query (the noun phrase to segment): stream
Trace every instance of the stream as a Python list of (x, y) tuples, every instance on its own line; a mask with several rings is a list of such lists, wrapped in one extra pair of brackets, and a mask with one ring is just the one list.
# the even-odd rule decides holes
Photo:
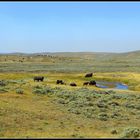
[(114, 82), (102, 81), (96, 81), (97, 85), (96, 83), (97, 87), (104, 88), (112, 88), (117, 89), (128, 90), (128, 86), (125, 84), (123, 84), (118, 82)]

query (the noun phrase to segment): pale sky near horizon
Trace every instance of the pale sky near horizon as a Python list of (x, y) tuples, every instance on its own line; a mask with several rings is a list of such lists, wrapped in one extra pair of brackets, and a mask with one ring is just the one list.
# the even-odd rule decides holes
[(126, 52), (131, 51), (140, 50), (140, 2), (0, 2), (0, 53), (21, 52), (27, 53), (44, 52), (84, 52), (82, 51), (91, 52)]

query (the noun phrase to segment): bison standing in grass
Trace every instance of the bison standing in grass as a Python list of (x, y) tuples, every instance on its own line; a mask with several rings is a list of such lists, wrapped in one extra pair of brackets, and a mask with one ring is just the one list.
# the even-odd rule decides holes
[(70, 83), (70, 86), (78, 86), (74, 83)]
[(89, 82), (89, 85), (95, 85), (96, 87), (96, 81), (92, 80)]
[(93, 75), (93, 73), (89, 73), (84, 76), (86, 77), (92, 77)]
[(84, 82), (83, 85), (84, 87), (84, 85), (88, 85), (90, 83), (88, 82)]
[(61, 85), (65, 84), (62, 80), (58, 80), (57, 79), (56, 84), (63, 84)]
[(42, 81), (43, 83), (44, 77), (43, 76), (35, 76), (34, 79), (34, 81), (39, 81), (37, 82)]

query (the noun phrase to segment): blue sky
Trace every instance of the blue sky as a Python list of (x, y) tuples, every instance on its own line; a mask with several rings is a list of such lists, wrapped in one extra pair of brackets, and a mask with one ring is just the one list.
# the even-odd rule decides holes
[(84, 52), (82, 51), (91, 52), (125, 52), (137, 50), (140, 50), (140, 2), (0, 2), (0, 53), (15, 52), (26, 52), (30, 53), (39, 52)]

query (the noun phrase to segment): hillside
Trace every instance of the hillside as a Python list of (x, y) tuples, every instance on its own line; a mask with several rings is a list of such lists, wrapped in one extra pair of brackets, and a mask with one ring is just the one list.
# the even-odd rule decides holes
[(102, 53), (90, 52), (68, 52), (48, 53), (44, 53), (26, 54), (20, 53), (8, 54), (4, 54), (0, 55), (0, 63), (1, 63), (0, 67), (0, 71), (6, 72), (7, 71), (42, 71), (71, 72), (86, 72), (90, 71), (99, 72), (110, 72), (119, 71), (136, 72), (140, 72), (140, 68), (139, 70), (140, 64), (140, 51), (134, 51), (136, 52), (118, 53), (106, 53), (100, 52)]
[(26, 57), (33, 56), (37, 56), (48, 57), (46, 56), (50, 57), (49, 56), (55, 57), (53, 56), (61, 58), (62, 57), (69, 57), (67, 58), (74, 57), (81, 58), (98, 59), (102, 58), (103, 59), (120, 59), (118, 58), (125, 59), (135, 59), (140, 58), (140, 52), (139, 50), (137, 51), (128, 52), (122, 53), (117, 53), (101, 52), (51, 52), (53, 53), (49, 52), (35, 53), (19, 53), (21, 52), (17, 53), (19, 52), (15, 53), (7, 53), (3, 54), (5, 53), (2, 54), (1, 52), (0, 57), (5, 56), (16, 56), (14, 57), (18, 56), (16, 57), (22, 56)]

